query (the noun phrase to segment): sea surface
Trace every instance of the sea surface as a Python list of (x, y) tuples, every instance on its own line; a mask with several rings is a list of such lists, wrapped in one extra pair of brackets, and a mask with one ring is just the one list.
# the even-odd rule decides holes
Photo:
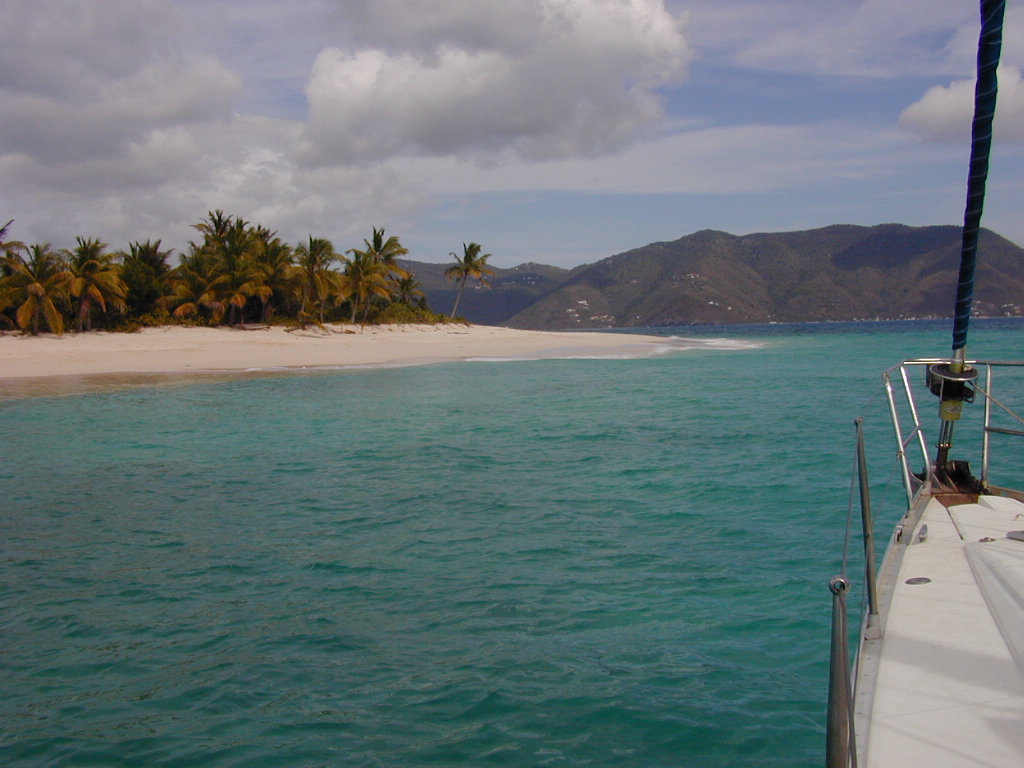
[[(698, 337), (704, 343), (645, 358), (478, 361), (414, 367), (140, 381), (104, 379), (40, 397), (9, 387), (0, 401), (0, 766), (217, 767), (380, 766), (803, 767), (823, 764), (831, 578), (841, 566), (853, 456), (853, 417), (866, 415), (879, 528), (885, 534), (902, 512), (878, 373), (902, 357), (948, 355), (949, 323), (909, 322), (659, 329), (667, 337)], [(971, 356), (1024, 359), (1024, 322), (974, 321)]]

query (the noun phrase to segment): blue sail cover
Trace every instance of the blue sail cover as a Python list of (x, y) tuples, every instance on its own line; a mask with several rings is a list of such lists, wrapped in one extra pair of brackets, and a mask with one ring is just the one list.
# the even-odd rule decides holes
[(972, 142), (967, 197), (962, 238), (961, 262), (955, 304), (952, 348), (954, 352), (966, 346), (973, 294), (977, 248), (989, 163), (992, 135), (992, 127), (997, 95), (997, 69), (1000, 57), (1005, 0), (981, 0), (981, 16), (982, 26), (979, 41), (974, 119), (972, 126)]

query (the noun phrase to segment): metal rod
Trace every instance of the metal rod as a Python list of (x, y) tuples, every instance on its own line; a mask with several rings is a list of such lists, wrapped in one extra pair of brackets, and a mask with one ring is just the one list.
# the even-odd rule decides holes
[(920, 436), (921, 430), (920, 426), (918, 425), (908, 433), (906, 437), (903, 441), (902, 447), (905, 449)]
[(984, 410), (984, 427), (983, 432), (982, 455), (981, 484), (984, 488), (988, 488), (989, 462), (991, 403), (990, 394), (992, 390), (992, 379), (993, 373), (991, 364), (986, 367), (986, 386)]
[(867, 623), (869, 627), (873, 625), (878, 614), (878, 609), (876, 587), (876, 574), (875, 551), (873, 539), (873, 527), (863, 426), (863, 419), (857, 418), (855, 422), (857, 437), (857, 459), (865, 559), (865, 575), (869, 613)]
[(952, 439), (955, 422), (943, 420), (941, 424), (940, 432), (937, 444), (937, 451), (935, 465), (936, 470), (944, 470), (948, 462), (948, 458), (949, 452), (952, 446)]
[(921, 454), (925, 475), (925, 482), (930, 482), (932, 478), (932, 473), (930, 464), (928, 458), (928, 447), (921, 426), (920, 417), (913, 396), (906, 367), (901, 365), (900, 370), (909, 407), (918, 435)]
[(990, 427), (985, 427), (985, 440), (988, 441), (988, 435), (992, 433), (1005, 434), (1015, 436), (1024, 436), (1024, 430), (1015, 430), (1006, 428)]
[[(988, 392), (976, 387), (976, 391), (980, 392), (990, 403), (1003, 411), (1007, 415), (1021, 424), (1024, 425), (1024, 418), (1015, 413), (1009, 408), (995, 397), (991, 397)], [(996, 427), (991, 429), (995, 431)], [(1024, 362), (1020, 365), (1024, 366)]]
[(898, 412), (891, 380), (887, 371), (883, 377), (890, 413), (890, 418), (895, 434), (897, 445), (900, 446), (898, 457), (908, 502), (908, 506), (912, 503), (913, 497), (910, 475)]
[(850, 585), (845, 576), (835, 576), (830, 580), (829, 587), (833, 594), (833, 612), (832, 619), (829, 688), (826, 741), (826, 768), (849, 768), (856, 763), (856, 755), (852, 714), (852, 694), (846, 599), (846, 595)]

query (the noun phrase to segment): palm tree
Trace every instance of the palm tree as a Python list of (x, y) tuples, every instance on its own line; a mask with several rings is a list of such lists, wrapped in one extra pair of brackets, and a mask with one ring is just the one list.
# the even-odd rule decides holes
[(5, 251), (10, 248), (15, 248), (22, 247), (22, 243), (15, 241), (6, 241), (5, 239), (7, 232), (14, 220), (12, 219), (7, 222), (3, 227), (0, 227), (0, 249)]
[(449, 253), (455, 260), (455, 264), (445, 270), (445, 277), (451, 280), (456, 280), (459, 284), (459, 291), (450, 317), (454, 319), (465, 285), (468, 278), (473, 277), (486, 287), (490, 285), (485, 276), (494, 274), (493, 270), (487, 267), (486, 263), (491, 254), (480, 255), (481, 245), (472, 242), (464, 245), (464, 254), (461, 259), (456, 253)]
[(416, 305), (423, 307), (425, 296), (421, 284), (411, 276), (403, 278), (396, 281), (394, 298), (396, 302), (404, 303), (410, 306)]
[(105, 312), (109, 304), (120, 310), (124, 310), (127, 287), (121, 278), (113, 254), (103, 253), (106, 246), (97, 239), (85, 239), (77, 237), (78, 246), (74, 251), (66, 254), (67, 268), (71, 276), (68, 285), (69, 294), (79, 300), (78, 323), (77, 330), (80, 334), (84, 330), (91, 331), (91, 310), (94, 302)]
[(272, 299), (277, 298), (277, 303), (281, 306), (288, 296), (297, 293), (301, 282), (301, 271), (296, 267), (292, 248), (277, 237), (275, 232), (257, 226), (253, 231), (256, 246), (255, 261), (260, 274), (259, 284), (255, 291), (262, 304), (261, 316), (264, 323), (268, 322), (273, 312)]
[(370, 251), (349, 250), (353, 258), (347, 262), (344, 272), (338, 279), (339, 297), (347, 297), (351, 301), (352, 311), (350, 322), (355, 323), (357, 310), (362, 303), (363, 307), (362, 325), (366, 323), (372, 297), (390, 298), (394, 288), (394, 282), (389, 276), (388, 267)]
[(174, 250), (160, 250), (161, 241), (152, 242), (148, 240), (144, 243), (136, 242), (131, 243), (128, 252), (119, 254), (122, 260), (121, 277), (127, 287), (126, 300), (128, 310), (132, 316), (140, 316), (152, 311), (166, 291), (165, 285), (171, 268), (167, 262)]
[(160, 250), (161, 240), (152, 242), (148, 239), (145, 243), (135, 242), (130, 244), (129, 257), (147, 265), (158, 278), (167, 274), (171, 268), (166, 261), (173, 253), (173, 249), (164, 251)]
[(218, 301), (226, 306), (228, 313), (227, 322), (232, 325), (237, 321), (244, 325), (244, 309), (249, 297), (255, 295), (260, 285), (261, 273), (256, 264), (256, 252), (258, 248), (253, 229), (243, 218), (225, 214), (219, 209), (208, 213), (207, 218), (192, 227), (204, 235), (202, 244), (190, 243), (194, 252), (203, 252), (215, 260), (215, 269), (221, 279), (217, 281)]
[(340, 258), (329, 239), (315, 238), (310, 234), (308, 243), (298, 246), (295, 253), (297, 262), (303, 278), (303, 291), (304, 295), (302, 312), (308, 317), (312, 316), (311, 310), (315, 307), (319, 307), (319, 323), (323, 325), (326, 299), (337, 290), (338, 273), (330, 269), (331, 265)]
[[(407, 255), (410, 251), (401, 245), (397, 236), (392, 236), (384, 240), (385, 230), (373, 227), (372, 241), (364, 239), (365, 248), (363, 252), (385, 265), (389, 273), (392, 273), (399, 278), (407, 278), (412, 275), (397, 264), (397, 257)], [(349, 253), (355, 253), (351, 249)]]
[[(234, 217), (230, 215), (225, 216), (222, 210), (218, 209), (213, 211), (208, 211), (207, 218), (192, 227), (204, 235), (204, 245), (223, 238), (232, 226)], [(193, 243), (189, 243), (195, 247), (200, 247)]]
[(182, 257), (181, 264), (169, 273), (168, 277), (172, 292), (159, 301), (165, 307), (174, 306), (173, 316), (179, 318), (189, 317), (208, 312), (213, 323), (219, 323), (225, 309), (222, 297), (221, 285), (224, 281), (224, 275), (219, 273), (216, 259), (208, 253), (193, 246), (192, 253)]
[(24, 249), (24, 244), (20, 242), (5, 240), (8, 231), (14, 220), (12, 218), (0, 230), (0, 318), (8, 327), (15, 327), (15, 322), (6, 314), (6, 310), (16, 302), (17, 294), (16, 286), (7, 282), (4, 278), (13, 275), (13, 269), (2, 257), (10, 256), (19, 249)]
[[(45, 319), (50, 330), (58, 334), (63, 334), (63, 318), (54, 301), (66, 297), (70, 275), (59, 255), (50, 249), (50, 243), (45, 243), (9, 250), (3, 261), (10, 274), (1, 280), (0, 292), (7, 294), (9, 302), (15, 304), (21, 302), (16, 311), (16, 319), (19, 327), (25, 330), (31, 325), (31, 335), (38, 336), (41, 317)], [(21, 255), (21, 251), (27, 252), (27, 259)]]
[(256, 294), (261, 283), (262, 274), (259, 269), (256, 259), (256, 254), (259, 247), (247, 223), (240, 218), (236, 218), (223, 236), (218, 237), (213, 241), (214, 251), (218, 261), (218, 270), (224, 279), (219, 285), (224, 293), (224, 299), (228, 305), (228, 325), (234, 325), (235, 316), (244, 327), (244, 309), (249, 297)]

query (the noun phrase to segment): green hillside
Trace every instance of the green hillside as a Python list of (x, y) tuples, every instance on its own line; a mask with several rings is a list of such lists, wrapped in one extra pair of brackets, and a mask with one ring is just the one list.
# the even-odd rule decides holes
[[(939, 317), (951, 315), (960, 248), (960, 228), (952, 226), (916, 227), (887, 224), (871, 227), (837, 225), (806, 231), (738, 236), (711, 230), (701, 231), (672, 242), (654, 243), (575, 270), (539, 299), (503, 322), (513, 327), (547, 329)], [(980, 244), (975, 306), (980, 316), (1024, 315), (1024, 250), (999, 235), (983, 229)]]

